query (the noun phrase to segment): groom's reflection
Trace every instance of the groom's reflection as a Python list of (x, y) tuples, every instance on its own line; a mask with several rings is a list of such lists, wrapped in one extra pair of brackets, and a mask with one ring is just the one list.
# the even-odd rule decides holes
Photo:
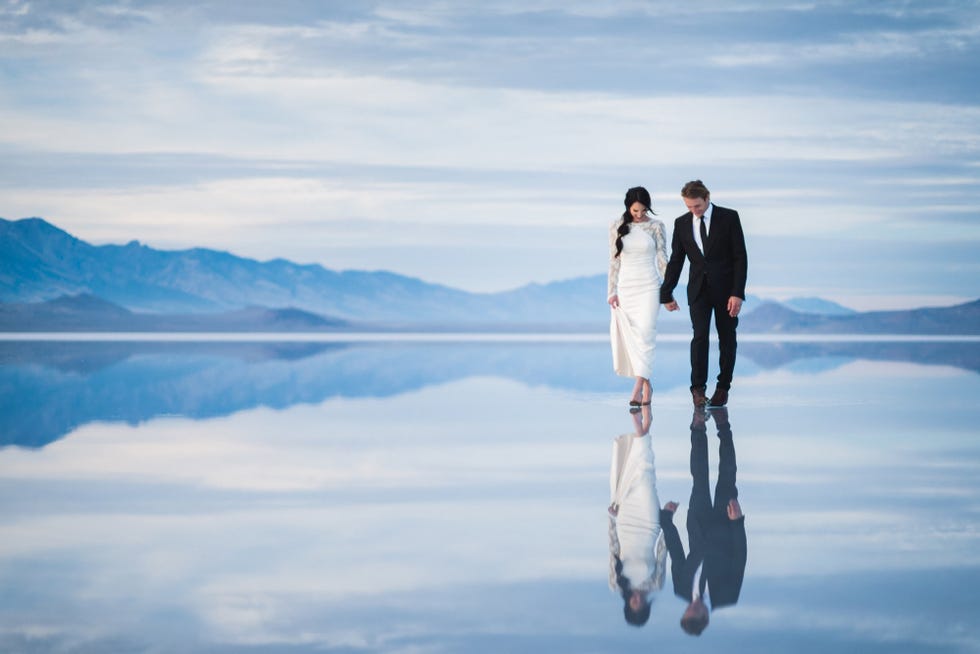
[(627, 623), (638, 627), (644, 625), (649, 619), (653, 594), (663, 587), (666, 563), (666, 545), (660, 524), (661, 508), (657, 493), (652, 438), (649, 432), (651, 424), (650, 406), (643, 406), (641, 411), (632, 412), (633, 431), (619, 436), (614, 440), (610, 480), (609, 533), (610, 560), (609, 583), (612, 590), (620, 594), (624, 602), (624, 616)]
[[(686, 556), (673, 519), (678, 503), (668, 502), (661, 513), (661, 521), (671, 559), (671, 569), (674, 592), (688, 603), (681, 620), (682, 629), (690, 635), (700, 635), (709, 623), (709, 602), (712, 611), (736, 603), (739, 597), (746, 563), (747, 547), (744, 517), (738, 500), (735, 451), (727, 408), (695, 412), (692, 420), (690, 465), (693, 483), (687, 517), (689, 552)], [(718, 475), (713, 502), (710, 493), (706, 419), (714, 420), (719, 444)]]

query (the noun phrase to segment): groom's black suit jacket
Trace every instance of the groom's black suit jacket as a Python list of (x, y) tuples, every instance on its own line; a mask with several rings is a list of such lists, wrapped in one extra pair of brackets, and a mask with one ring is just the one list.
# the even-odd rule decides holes
[(673, 292), (678, 283), (685, 259), (690, 262), (687, 290), (688, 304), (692, 304), (706, 283), (710, 292), (712, 303), (724, 305), (732, 295), (744, 300), (747, 271), (747, 257), (743, 231), (737, 211), (713, 205), (707, 244), (703, 255), (693, 236), (692, 212), (686, 213), (675, 220), (673, 230), (671, 252), (661, 290), (661, 304), (673, 301)]

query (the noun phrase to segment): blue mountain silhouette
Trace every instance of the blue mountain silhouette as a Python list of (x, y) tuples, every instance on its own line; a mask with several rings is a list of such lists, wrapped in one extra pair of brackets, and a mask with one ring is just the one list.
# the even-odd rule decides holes
[[(0, 219), (0, 331), (97, 329), (111, 331), (176, 331), (323, 330), (353, 325), (382, 325), (387, 329), (522, 329), (602, 331), (608, 323), (605, 274), (542, 284), (531, 284), (503, 293), (473, 293), (385, 271), (333, 271), (318, 265), (303, 265), (280, 259), (262, 262), (221, 251), (199, 248), (175, 251), (161, 251), (133, 241), (125, 245), (92, 246), (38, 217), (11, 221)], [(980, 300), (949, 308), (883, 312), (854, 312), (821, 298), (806, 298), (773, 304), (751, 297), (742, 318), (744, 331), (762, 332), (980, 334)], [(659, 328), (663, 332), (688, 332), (686, 312), (664, 313)]]
[(281, 259), (261, 262), (220, 251), (198, 248), (176, 251), (161, 251), (133, 241), (125, 245), (92, 246), (38, 217), (12, 221), (0, 220), (0, 303), (35, 303), (69, 295), (92, 295), (133, 311), (161, 313), (219, 312), (255, 306), (298, 309), (338, 319), (372, 322), (442, 323), (557, 322), (602, 322), (606, 320), (604, 277), (596, 276), (544, 285), (533, 284), (511, 291), (496, 293), (473, 293), (385, 271), (333, 271), (318, 265), (301, 265)]

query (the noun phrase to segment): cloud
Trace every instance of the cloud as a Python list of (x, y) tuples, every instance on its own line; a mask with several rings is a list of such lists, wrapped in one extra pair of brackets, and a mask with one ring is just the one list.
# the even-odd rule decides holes
[[(624, 187), (640, 182), (653, 190), (666, 217), (675, 211), (677, 184), (699, 176), (742, 211), (752, 235), (863, 235), (887, 223), (887, 239), (935, 240), (944, 226), (956, 226), (966, 238), (978, 238), (967, 219), (975, 213), (979, 192), (969, 176), (980, 157), (980, 109), (961, 80), (973, 78), (969, 54), (977, 32), (977, 16), (954, 3), (918, 3), (856, 10), (847, 2), (711, 3), (694, 8), (665, 2), (563, 3), (545, 0), (522, 3), (508, 1), (479, 4), (386, 2), (344, 6), (236, 6), (102, 2), (62, 5), (11, 3), (0, 6), (0, 39), (6, 39), (0, 108), (0, 149), (21, 161), (61, 163), (30, 165), (36, 180), (9, 160), (0, 189), (0, 216), (42, 215), (93, 240), (138, 238), (172, 246), (210, 245), (256, 256), (288, 256), (299, 251), (281, 240), (284, 225), (294, 225), (289, 241), (360, 242), (347, 221), (407, 226), (389, 237), (406, 250), (400, 264), (418, 272), (408, 255), (446, 245), (447, 225), (468, 225), (480, 234), (479, 246), (513, 248), (513, 233), (532, 234), (552, 221), (564, 226), (571, 259), (585, 262), (592, 225), (606, 225)], [(893, 60), (916, 61), (899, 81)], [(318, 237), (296, 239), (303, 225)], [(623, 37), (639, 24), (635, 42)], [(395, 265), (387, 257), (367, 266)], [(697, 24), (702, 45), (690, 37)]]
[[(974, 155), (980, 150), (976, 127), (980, 120), (978, 108), (936, 104), (770, 96), (717, 97), (690, 95), (636, 98), (611, 94), (470, 88), (381, 77), (347, 75), (328, 72), (295, 77), (229, 73), (219, 66), (204, 71), (191, 83), (143, 82), (140, 95), (132, 95), (130, 85), (96, 84), (103, 92), (98, 99), (88, 97), (75, 115), (44, 115), (7, 106), (0, 108), (0, 119), (20, 127), (6, 138), (8, 144), (25, 149), (120, 152), (218, 152), (237, 157), (272, 157), (382, 165), (448, 166), (481, 169), (537, 170), (594, 166), (599, 162), (644, 165), (653, 151), (679, 165), (698, 161), (710, 146), (713, 159), (725, 161), (780, 160), (826, 160), (853, 161)], [(247, 56), (265, 60), (256, 49)]]
[(820, 40), (789, 43), (742, 43), (732, 47), (725, 47), (723, 52), (709, 55), (708, 60), (723, 67), (781, 66), (799, 68), (809, 64), (845, 64), (852, 65), (857, 61), (881, 61), (892, 63), (897, 59), (916, 59), (972, 49), (980, 30), (980, 25), (973, 25), (967, 28), (950, 30), (926, 30), (915, 32), (865, 32), (846, 34), (831, 41)]

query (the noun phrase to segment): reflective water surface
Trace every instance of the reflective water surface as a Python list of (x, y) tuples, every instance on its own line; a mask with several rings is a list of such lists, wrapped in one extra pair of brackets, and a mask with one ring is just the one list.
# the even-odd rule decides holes
[[(632, 416), (624, 405), (631, 384), (612, 375), (607, 343), (142, 343), (0, 342), (0, 652), (605, 652), (609, 651), (980, 652), (980, 407), (980, 344), (973, 342), (871, 343), (742, 343), (729, 410), (705, 415), (692, 411), (687, 386), (687, 344), (667, 341), (658, 346), (652, 412)], [(692, 636), (681, 626), (699, 589), (703, 594), (702, 633)], [(628, 621), (626, 607), (636, 594), (650, 612)]]

